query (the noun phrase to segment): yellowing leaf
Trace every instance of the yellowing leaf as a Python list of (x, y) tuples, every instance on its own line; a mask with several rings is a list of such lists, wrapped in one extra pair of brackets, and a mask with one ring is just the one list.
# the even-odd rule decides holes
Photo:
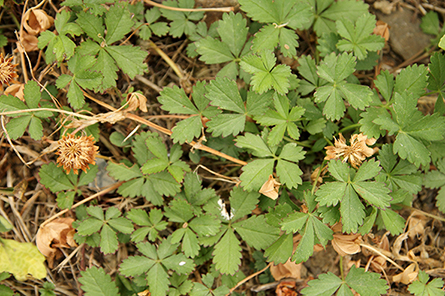
[(46, 269), (43, 263), (45, 261), (45, 257), (40, 253), (35, 245), (31, 243), (22, 243), (6, 239), (0, 239), (0, 272), (9, 272), (13, 274), (17, 280), (22, 281), (26, 280), (28, 274), (29, 274), (38, 279), (43, 279), (46, 275)]

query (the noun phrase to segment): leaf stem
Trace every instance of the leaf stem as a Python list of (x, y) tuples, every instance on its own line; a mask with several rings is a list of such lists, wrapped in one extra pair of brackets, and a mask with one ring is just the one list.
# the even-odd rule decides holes
[(285, 136), (284, 135), (283, 139), (287, 140), (287, 141), (295, 143), (300, 146), (304, 147), (311, 148), (312, 146), (310, 142), (311, 141), (297, 141), (289, 137)]
[(342, 133), (349, 130), (355, 129), (362, 126), (362, 124), (358, 123), (354, 124), (353, 124), (345, 127), (340, 130), (339, 133)]
[(343, 256), (340, 256), (339, 265), (341, 276), (342, 281), (346, 280), (345, 279), (344, 275), (343, 260)]
[(239, 282), (232, 288), (231, 288), (229, 293), (225, 295), (227, 296), (231, 295), (234, 291), (238, 287), (257, 275), (262, 273), (270, 267), (272, 266), (273, 262), (270, 262), (266, 267), (255, 273), (250, 275)]
[(167, 6), (148, 0), (143, 0), (148, 4), (161, 8), (176, 11), (191, 12), (204, 11), (223, 12), (229, 12), (234, 11), (234, 7), (230, 7), (210, 8), (180, 8)]
[[(246, 162), (238, 159), (211, 148), (199, 143), (193, 141), (189, 143), (193, 148), (205, 151), (223, 158), (241, 165), (243, 166), (248, 164)], [(140, 117), (134, 114), (128, 113), (127, 112), (126, 117), (140, 123), (144, 124), (152, 128), (170, 136), (173, 134), (170, 130), (160, 126), (146, 119)], [(97, 99), (85, 92), (83, 92), (85, 96), (100, 105), (110, 110), (114, 111), (117, 109), (110, 105)]]
[(94, 194), (87, 198), (86, 198), (72, 206), (71, 208), (67, 209), (65, 209), (49, 218), (43, 222), (40, 226), (41, 227), (45, 226), (48, 223), (52, 221), (58, 217), (71, 210), (99, 196), (109, 192), (118, 188), (123, 184), (125, 183), (124, 181), (120, 181), (108, 187), (101, 191)]

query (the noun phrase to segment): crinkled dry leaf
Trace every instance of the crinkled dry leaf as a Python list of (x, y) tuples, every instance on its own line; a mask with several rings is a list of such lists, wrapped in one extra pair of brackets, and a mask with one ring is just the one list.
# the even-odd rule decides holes
[(417, 215), (412, 215), (409, 219), (407, 231), (408, 234), (411, 239), (419, 235), (423, 235), (425, 230), (425, 226), (427, 222), (428, 222), (426, 217), (425, 216), (420, 214), (415, 214)]
[(40, 33), (41, 32), (45, 31), (53, 25), (54, 21), (54, 19), (50, 16), (46, 14), (46, 12), (40, 9), (35, 9), (33, 10), (28, 10), (23, 17), (23, 25), (27, 32), (32, 35), (36, 35)]
[(419, 272), (419, 267), (418, 269), (417, 263), (412, 263), (401, 273), (394, 276), (393, 277), (393, 282), (399, 282), (404, 284), (407, 285), (411, 283), (416, 279)]
[(10, 95), (14, 96), (18, 98), (22, 101), (24, 101), (24, 91), (23, 93), (24, 87), (25, 85), (22, 83), (18, 84), (14, 84), (7, 87), (4, 92), (5, 95)]
[(260, 193), (274, 200), (276, 200), (278, 197), (279, 188), (281, 184), (277, 181), (274, 178), (272, 174), (270, 176), (269, 174), (269, 179), (263, 184), (259, 191), (259, 193)]
[(378, 35), (384, 38), (386, 43), (389, 39), (390, 35), (389, 28), (390, 28), (388, 24), (380, 20), (379, 19), (376, 23), (376, 27), (374, 28), (373, 33), (376, 35)]
[(277, 296), (298, 296), (298, 294), (296, 291), (296, 282), (292, 281), (283, 281), (279, 283), (275, 291)]
[(278, 281), (284, 278), (290, 278), (301, 279), (301, 275), (302, 263), (297, 264), (294, 262), (290, 260), (290, 257), (284, 264), (280, 263), (277, 265), (273, 265), (270, 267), (270, 271), (275, 280)]
[(340, 256), (344, 256), (348, 254), (350, 255), (358, 253), (361, 251), (360, 243), (363, 241), (361, 235), (359, 234), (334, 234), (333, 236), (332, 245), (335, 250)]
[(74, 240), (75, 229), (72, 227), (72, 223), (75, 220), (71, 218), (59, 218), (51, 222), (50, 222), (42, 227), (40, 227), (36, 237), (36, 244), (39, 250), (47, 259), (49, 265), (52, 269), (54, 259), (60, 257), (61, 253), (57, 248), (68, 248), (77, 246)]
[(135, 92), (127, 95), (128, 109), (127, 107), (126, 111), (135, 111), (138, 107), (141, 111), (145, 112), (149, 111), (147, 109), (146, 102), (147, 104), (147, 98), (143, 95), (139, 93)]
[(374, 138), (368, 139), (367, 136), (362, 133), (358, 134), (353, 134), (350, 139), (350, 146), (346, 145), (346, 140), (340, 132), (339, 136), (339, 140), (335, 139), (334, 146), (329, 146), (325, 147), (326, 151), (326, 160), (341, 158), (343, 162), (349, 161), (354, 168), (358, 168), (361, 164), (366, 158), (371, 156), (379, 150), (378, 148), (371, 148), (366, 145), (374, 145), (376, 141)]
[(37, 51), (39, 50), (38, 45), (38, 38), (34, 35), (29, 34), (24, 31), (23, 31), (20, 37), (20, 42), (16, 42), (17, 48), (22, 54), (24, 51), (29, 52), (33, 51)]

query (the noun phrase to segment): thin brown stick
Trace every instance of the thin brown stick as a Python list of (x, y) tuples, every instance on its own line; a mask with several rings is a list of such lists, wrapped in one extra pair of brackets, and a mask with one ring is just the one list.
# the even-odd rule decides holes
[[(247, 162), (238, 159), (230, 156), (214, 149), (206, 146), (200, 143), (193, 141), (188, 144), (197, 149), (202, 150), (218, 156), (226, 159), (235, 163), (242, 165), (242, 166), (247, 165)], [(170, 130), (160, 126), (146, 119), (140, 117), (134, 114), (127, 113), (126, 117), (135, 121), (146, 125), (152, 128), (170, 136), (173, 134)], [(110, 105), (97, 99), (90, 95), (85, 92), (84, 91), (84, 95), (95, 102), (104, 107), (110, 110), (114, 111), (117, 109)]]
[(173, 60), (159, 48), (156, 44), (151, 41), (150, 42), (150, 46), (161, 56), (174, 71), (180, 79), (180, 80), (183, 79), (184, 76), (182, 72)]
[(43, 222), (40, 226), (41, 227), (45, 226), (48, 223), (52, 221), (58, 217), (75, 208), (99, 196), (109, 192), (120, 187), (123, 183), (126, 183), (124, 181), (120, 181), (106, 188), (95, 194), (94, 194), (87, 198), (79, 202), (74, 205), (69, 209), (62, 210), (62, 211), (54, 215)]
[(161, 8), (176, 11), (192, 12), (203, 11), (222, 12), (229, 12), (234, 11), (234, 7), (230, 7), (210, 8), (179, 8), (167, 6), (154, 2), (150, 0), (143, 0), (148, 4)]
[(273, 262), (270, 262), (266, 267), (259, 271), (251, 275), (250, 275), (244, 279), (237, 283), (238, 284), (234, 286), (226, 296), (228, 296), (232, 294), (237, 287), (238, 289), (238, 287), (246, 282), (257, 275), (260, 274), (266, 270), (271, 266), (272, 266)]

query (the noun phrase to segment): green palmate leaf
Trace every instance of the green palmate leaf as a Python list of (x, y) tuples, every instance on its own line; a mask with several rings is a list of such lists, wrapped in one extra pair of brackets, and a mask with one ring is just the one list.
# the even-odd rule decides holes
[(213, 260), (216, 269), (222, 273), (229, 274), (233, 275), (238, 268), (241, 262), (241, 249), (239, 240), (236, 237), (232, 229), (229, 228), (218, 243), (215, 245), (215, 249), (213, 253), (214, 257)]
[(141, 48), (129, 45), (124, 46), (110, 46), (105, 49), (108, 53), (115, 61), (117, 65), (124, 73), (128, 74), (131, 79), (134, 79), (135, 75), (142, 75), (148, 68), (144, 61), (148, 53), (140, 49)]
[(368, 12), (368, 5), (363, 2), (351, 0), (335, 1), (330, 0), (324, 1), (315, 1), (311, 0), (310, 2), (312, 7), (314, 7), (314, 23), (313, 27), (318, 36), (320, 36), (324, 33), (336, 32), (335, 27), (335, 21), (347, 19), (352, 22), (355, 22), (359, 17)]
[(85, 293), (85, 295), (90, 296), (96, 295), (99, 296), (103, 295), (104, 296), (110, 296), (119, 295), (119, 291), (117, 287), (115, 282), (112, 281), (110, 276), (101, 268), (96, 268), (94, 266), (84, 271), (81, 271), (81, 277), (79, 277), (79, 281), (82, 285), (82, 289)]
[(230, 202), (232, 214), (234, 215), (232, 219), (234, 221), (247, 215), (251, 213), (255, 209), (256, 205), (259, 201), (259, 194), (255, 192), (247, 192), (236, 186), (230, 193)]
[(401, 94), (405, 93), (412, 96), (416, 98), (420, 97), (425, 91), (427, 84), (427, 68), (423, 65), (414, 65), (408, 67), (404, 69), (397, 75), (394, 90)]
[(351, 84), (346, 82), (345, 79), (355, 71), (355, 58), (350, 54), (344, 53), (338, 56), (333, 53), (325, 57), (324, 61), (318, 67), (318, 75), (328, 82), (327, 85), (317, 88), (315, 95), (315, 102), (326, 102), (322, 113), (329, 119), (338, 120), (343, 116), (346, 109), (344, 105), (343, 99), (345, 99), (354, 107), (362, 110), (370, 104), (372, 93), (368, 87), (360, 85)]
[(338, 49), (342, 51), (352, 51), (355, 56), (360, 60), (364, 60), (366, 58), (368, 51), (376, 51), (382, 49), (384, 45), (384, 40), (381, 36), (373, 35), (373, 31), (375, 27), (375, 16), (367, 13), (357, 19), (356, 23), (354, 24), (347, 19), (337, 21), (336, 25), (338, 32), (344, 39), (339, 41), (337, 44)]
[(418, 279), (408, 286), (408, 290), (416, 296), (438, 296), (445, 295), (441, 287), (443, 287), (444, 283), (442, 279), (436, 278), (428, 283), (429, 277), (427, 273), (422, 270), (420, 270), (418, 275)]
[(255, 120), (262, 125), (267, 126), (276, 125), (271, 131), (268, 138), (268, 144), (272, 146), (276, 145), (281, 141), (284, 136), (285, 131), (287, 131), (290, 137), (291, 137), (297, 141), (300, 135), (299, 130), (295, 123), (300, 120), (305, 111), (305, 109), (301, 107), (297, 106), (289, 110), (290, 107), (288, 97), (274, 94), (274, 103), (276, 111), (274, 110), (268, 110), (265, 114), (261, 116), (255, 117)]
[[(273, 50), (279, 43), (282, 54), (289, 57), (296, 55), (296, 47), (299, 45), (297, 41), (298, 37), (294, 32), (297, 28), (302, 28), (308, 25), (311, 14), (311, 7), (304, 2), (290, 1), (281, 1), (264, 0), (260, 1), (246, 0), (240, 1), (242, 11), (246, 12), (248, 16), (254, 20), (266, 23), (274, 23), (264, 27), (255, 35), (252, 50), (256, 51), (265, 50)], [(291, 28), (291, 30), (285, 27)]]
[(393, 152), (398, 153), (401, 158), (407, 160), (417, 166), (421, 165), (427, 165), (430, 161), (430, 154), (423, 141), (435, 141), (442, 140), (445, 133), (445, 119), (438, 114), (428, 115), (424, 116), (416, 107), (417, 101), (404, 91), (402, 95), (396, 92), (393, 106), (392, 107), (394, 111), (393, 118), (390, 118), (388, 113), (374, 120), (373, 122), (389, 130), (390, 134), (398, 133), (393, 146)]
[(324, 79), (320, 79), (316, 71), (317, 71), (316, 67), (315, 62), (310, 56), (301, 56), (298, 60), (299, 64), (298, 69), (300, 74), (305, 80), (300, 80), (300, 86), (298, 90), (302, 95), (306, 95), (312, 92), (315, 88), (323, 85), (327, 83)]
[(92, 14), (87, 12), (79, 12), (81, 13), (77, 14), (77, 18), (76, 22), (87, 35), (95, 41), (99, 43), (101, 43), (105, 34), (105, 28), (103, 23), (103, 19)]
[(293, 246), (293, 239), (292, 241), (293, 234), (284, 234), (280, 236), (280, 238), (269, 247), (265, 250), (264, 254), (268, 259), (268, 261), (272, 261), (276, 263), (284, 263), (292, 256)]
[(46, 275), (46, 269), (44, 264), (45, 258), (39, 251), (35, 245), (31, 243), (22, 243), (7, 239), (0, 239), (0, 272), (7, 272), (12, 273), (17, 280), (21, 281), (25, 281), (30, 273), (35, 279), (43, 279)]
[(107, 33), (105, 39), (106, 43), (109, 45), (121, 39), (128, 33), (131, 31), (131, 27), (135, 24), (129, 11), (126, 5), (120, 6), (122, 5), (115, 5), (111, 6), (106, 16), (105, 22), (107, 29)]
[(274, 165), (274, 159), (256, 159), (243, 167), (243, 172), (240, 178), (242, 182), (243, 187), (248, 191), (257, 190), (266, 182), (270, 174), (272, 174)]
[(112, 177), (119, 181), (126, 181), (130, 180), (134, 178), (142, 177), (143, 175), (140, 170), (138, 166), (136, 164), (134, 165), (130, 168), (126, 166), (123, 164), (118, 164), (111, 162), (109, 162), (106, 168), (111, 177)]
[(264, 141), (259, 135), (254, 135), (250, 133), (247, 133), (243, 136), (238, 136), (236, 140), (238, 146), (242, 148), (252, 149), (255, 156), (262, 157), (273, 156), (274, 154)]
[(276, 65), (276, 58), (272, 51), (261, 51), (261, 53), (244, 56), (240, 64), (243, 70), (253, 75), (251, 82), (254, 92), (263, 93), (271, 89), (276, 90), (279, 94), (283, 94), (287, 93), (290, 86), (289, 79), (291, 75), (291, 72), (289, 67), (285, 65)]
[(359, 195), (374, 207), (386, 208), (390, 206), (390, 202), (392, 198), (389, 194), (389, 190), (382, 182), (366, 181), (366, 180), (374, 178), (380, 171), (379, 163), (372, 160), (363, 163), (356, 174), (351, 174), (347, 164), (339, 160), (335, 161), (329, 161), (329, 170), (332, 176), (339, 181), (323, 184), (316, 194), (316, 200), (323, 206), (329, 206), (336, 205), (340, 201), (340, 210), (343, 226), (343, 231), (348, 232), (357, 232), (358, 226), (361, 225), (365, 216), (364, 207), (358, 196)]
[(265, 249), (271, 245), (272, 243), (276, 241), (279, 235), (279, 228), (274, 227), (266, 223), (264, 216), (253, 216), (248, 219), (234, 224), (233, 226), (241, 237), (248, 245), (253, 247), (256, 249)]
[(321, 274), (318, 279), (309, 282), (309, 287), (304, 288), (302, 291), (303, 295), (334, 295), (337, 290), (339, 290), (338, 295), (352, 295), (351, 289), (364, 296), (379, 295), (385, 294), (388, 287), (384, 279), (379, 279), (380, 275), (375, 273), (367, 272), (364, 269), (353, 266), (346, 277), (345, 281), (343, 281), (329, 271), (327, 274)]
[(438, 98), (435, 105), (435, 112), (439, 112), (444, 115), (445, 111), (445, 105), (443, 100), (445, 97), (445, 72), (444, 68), (445, 60), (445, 56), (437, 52), (432, 55), (430, 59), (431, 59), (429, 66), (430, 73), (428, 75), (428, 84), (427, 88), (432, 91), (438, 94)]
[(407, 191), (412, 194), (417, 194), (421, 190), (422, 180), (420, 175), (417, 170), (417, 167), (405, 160), (398, 160), (397, 156), (393, 154), (393, 144), (386, 144), (380, 149), (378, 158), (380, 162), (383, 170), (378, 178), (387, 184), (388, 188), (393, 191), (400, 189)]
[[(174, 37), (180, 37), (183, 33), (190, 35), (194, 33), (196, 26), (192, 21), (196, 21), (202, 19), (204, 13), (200, 11), (196, 12), (188, 12), (176, 11), (165, 9), (161, 9), (162, 15), (168, 19), (174, 21), (170, 23), (170, 34)], [(194, 1), (188, 0), (180, 0), (178, 1), (164, 1), (163, 4), (164, 5), (172, 7), (187, 8), (189, 9), (194, 7), (195, 4)]]

